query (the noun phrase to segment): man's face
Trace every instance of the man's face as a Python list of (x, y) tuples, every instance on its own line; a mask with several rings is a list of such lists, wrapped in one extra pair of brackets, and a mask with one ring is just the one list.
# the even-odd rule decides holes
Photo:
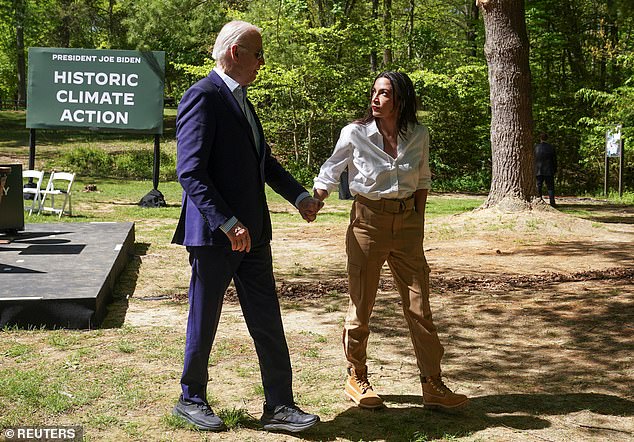
[(250, 84), (256, 79), (257, 73), (260, 67), (265, 64), (263, 52), (262, 41), (261, 35), (255, 31), (244, 35), (239, 44), (235, 45), (235, 56), (234, 60), (236, 61), (235, 70), (236, 74), (234, 79), (242, 86), (246, 86)]

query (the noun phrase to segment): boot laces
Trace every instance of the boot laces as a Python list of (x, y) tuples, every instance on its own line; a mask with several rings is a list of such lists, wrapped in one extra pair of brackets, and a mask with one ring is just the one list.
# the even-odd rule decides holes
[(365, 373), (361, 374), (354, 372), (354, 378), (356, 382), (361, 388), (363, 393), (367, 392), (367, 390), (373, 390), (373, 389)]
[(449, 393), (453, 393), (444, 383), (441, 377), (433, 378), (435, 377), (430, 377), (429, 380), (430, 383), (433, 387), (435, 389), (439, 392), (444, 394)]

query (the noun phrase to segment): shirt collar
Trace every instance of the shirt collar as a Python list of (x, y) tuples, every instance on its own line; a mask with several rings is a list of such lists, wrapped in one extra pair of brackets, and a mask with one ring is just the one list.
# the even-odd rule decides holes
[(376, 120), (372, 120), (371, 122), (367, 123), (366, 128), (366, 133), (368, 137), (375, 135), (380, 133), (378, 127), (376, 123)]
[(215, 66), (213, 69), (221, 78), (223, 81), (227, 86), (232, 93), (235, 93), (237, 89), (241, 87), (239, 83), (237, 82), (223, 71), (219, 66)]

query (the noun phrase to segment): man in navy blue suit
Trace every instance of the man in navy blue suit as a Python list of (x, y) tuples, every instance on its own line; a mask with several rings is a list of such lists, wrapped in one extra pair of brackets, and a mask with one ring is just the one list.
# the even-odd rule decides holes
[(304, 412), (294, 404), (291, 365), (275, 288), (270, 244), (272, 229), (265, 194), (265, 183), (296, 207), (307, 222), (314, 220), (323, 203), (313, 197), (278, 163), (264, 139), (262, 127), (253, 107), (246, 96), (246, 87), (254, 81), (264, 61), (260, 29), (246, 22), (234, 21), (224, 26), (217, 37), (212, 54), (218, 64), (209, 75), (192, 86), (183, 96), (179, 105), (176, 127), (177, 143), (177, 174), (183, 189), (182, 211), (173, 242), (187, 247), (192, 271), (189, 292), (189, 310), (183, 373), (181, 378), (182, 394), (172, 412), (202, 430), (219, 431), (226, 429), (224, 422), (213, 412), (206, 399), (209, 356), (219, 321), (225, 290), (233, 278), (244, 317), (258, 356), (265, 398), (264, 412), (260, 420), (266, 430), (303, 431), (319, 422), (319, 416)]

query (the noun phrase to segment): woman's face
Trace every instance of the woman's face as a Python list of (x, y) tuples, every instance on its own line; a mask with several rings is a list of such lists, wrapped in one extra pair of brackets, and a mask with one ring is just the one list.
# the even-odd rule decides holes
[(384, 77), (379, 77), (375, 82), (371, 92), (371, 105), (372, 113), (375, 118), (388, 119), (397, 119), (397, 110), (395, 98), (390, 80)]

